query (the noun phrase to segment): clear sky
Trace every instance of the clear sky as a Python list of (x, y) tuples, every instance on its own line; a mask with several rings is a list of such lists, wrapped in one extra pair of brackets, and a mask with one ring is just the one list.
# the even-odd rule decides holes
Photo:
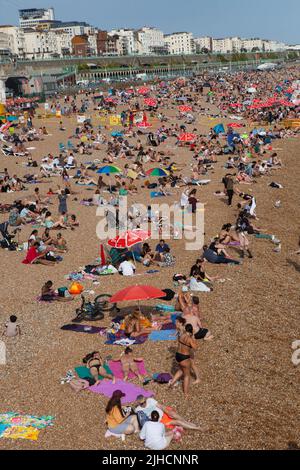
[(157, 26), (166, 33), (177, 31), (191, 31), (196, 36), (210, 35), (216, 37), (232, 36), (255, 37), (278, 40), (293, 44), (300, 44), (300, 0), (160, 0), (4, 0), (0, 0), (0, 24), (18, 24), (18, 9), (24, 8), (45, 7), (54, 6), (57, 20), (81, 20), (103, 29), (109, 29), (122, 27), (135, 28), (143, 26)]

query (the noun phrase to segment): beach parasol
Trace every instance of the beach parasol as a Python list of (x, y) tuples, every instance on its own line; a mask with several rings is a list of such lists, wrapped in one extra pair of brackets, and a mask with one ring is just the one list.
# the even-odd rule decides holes
[[(99, 169), (96, 173), (101, 174), (109, 175), (114, 174), (121, 174), (122, 172), (122, 170), (115, 166), (111, 165), (107, 165)], [(111, 190), (111, 178), (110, 180), (110, 192)]]
[(137, 127), (141, 128), (142, 129), (146, 129), (152, 127), (152, 125), (148, 122), (143, 122), (145, 121), (137, 123)]
[(103, 167), (98, 170), (97, 171), (98, 174), (104, 174), (108, 175), (113, 174), (119, 174), (123, 171), (117, 167), (112, 165), (108, 165)]
[(157, 100), (153, 98), (145, 98), (144, 100), (144, 104), (145, 104), (150, 107), (156, 107), (157, 105)]
[(155, 168), (147, 171), (146, 174), (147, 176), (158, 177), (164, 177), (169, 176), (169, 172), (168, 171), (161, 168)]
[(138, 89), (138, 93), (141, 95), (147, 95), (150, 91), (151, 90), (147, 87), (142, 87)]
[(192, 107), (190, 106), (188, 106), (182, 105), (178, 107), (179, 111), (183, 113), (186, 113), (192, 111)]
[(139, 243), (141, 243), (149, 239), (151, 235), (150, 231), (146, 231), (139, 229), (135, 229), (137, 230), (129, 230), (116, 237), (107, 241), (108, 245), (114, 248), (120, 249), (129, 248)]
[(110, 298), (110, 302), (113, 303), (128, 301), (138, 301), (139, 311), (140, 309), (140, 301), (145, 300), (155, 299), (162, 298), (166, 297), (166, 293), (152, 286), (146, 285), (147, 286), (141, 285), (134, 285), (136, 286), (131, 286), (122, 290), (118, 292)]
[(197, 138), (198, 137), (194, 134), (190, 133), (185, 133), (181, 135), (180, 135), (178, 140), (181, 142), (192, 142), (196, 140)]

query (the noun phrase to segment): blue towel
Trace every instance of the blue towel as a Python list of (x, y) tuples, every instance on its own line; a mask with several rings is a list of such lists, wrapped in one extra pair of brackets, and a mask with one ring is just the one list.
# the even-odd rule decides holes
[(154, 331), (150, 334), (149, 339), (151, 341), (157, 342), (162, 341), (175, 341), (177, 338), (177, 333), (172, 330), (160, 330), (158, 331)]
[(150, 192), (150, 197), (153, 198), (164, 197), (164, 194), (160, 192)]
[(0, 424), (0, 438), (4, 432), (9, 426), (10, 425)]

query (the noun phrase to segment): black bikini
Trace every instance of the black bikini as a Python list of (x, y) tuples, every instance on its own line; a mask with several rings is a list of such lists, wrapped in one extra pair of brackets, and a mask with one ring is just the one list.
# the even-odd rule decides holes
[[(186, 360), (190, 359), (192, 357), (189, 355), (185, 355), (181, 353), (177, 352), (175, 358), (177, 362), (179, 364)], [(185, 343), (183, 343), (179, 338), (179, 343), (189, 348), (191, 348), (191, 346), (190, 346)]]

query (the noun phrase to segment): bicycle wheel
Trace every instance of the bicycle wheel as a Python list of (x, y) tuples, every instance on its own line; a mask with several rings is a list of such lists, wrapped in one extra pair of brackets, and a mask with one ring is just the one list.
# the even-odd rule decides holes
[(110, 298), (113, 296), (109, 294), (102, 294), (98, 296), (97, 296), (94, 301), (96, 308), (102, 311), (107, 312), (114, 310), (116, 308), (116, 304), (114, 303), (110, 303)]

